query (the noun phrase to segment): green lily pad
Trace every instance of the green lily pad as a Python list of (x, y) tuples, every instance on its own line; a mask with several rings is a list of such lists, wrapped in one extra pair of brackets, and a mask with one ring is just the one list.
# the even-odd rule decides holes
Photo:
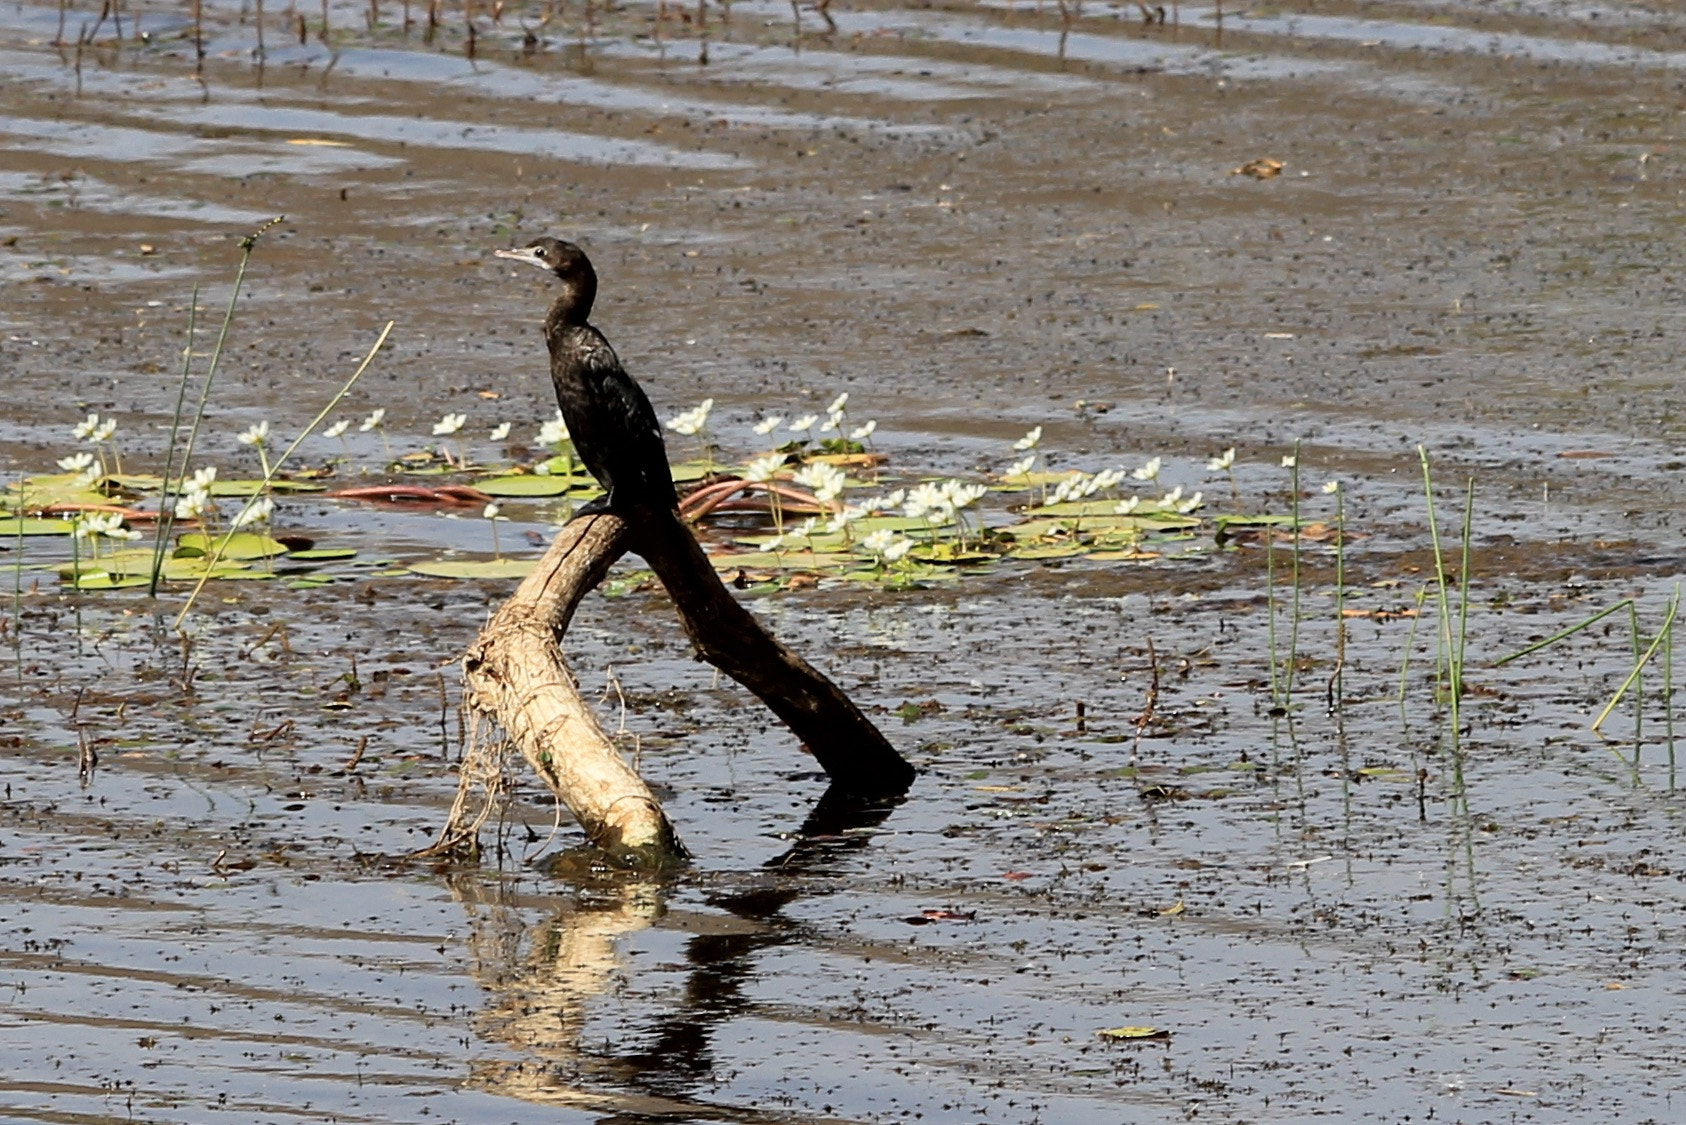
[(121, 489), (137, 492), (157, 491), (162, 489), (164, 482), (161, 476), (154, 474), (124, 473), (113, 473), (106, 477), (105, 481)]
[(675, 484), (690, 483), (703, 479), (712, 473), (720, 470), (720, 464), (697, 460), (670, 464), (670, 471)]
[(490, 560), (434, 560), (410, 564), (406, 569), (411, 573), (431, 577), (462, 579), (523, 579), (536, 565), (536, 559), (494, 559)]
[(149, 576), (116, 574), (103, 570), (90, 570), (76, 575), (71, 579), (71, 583), (75, 588), (83, 590), (104, 590), (145, 586), (150, 582)]
[(324, 485), (291, 480), (275, 479), (266, 483), (260, 479), (247, 479), (223, 480), (219, 479), (213, 482), (209, 490), (211, 495), (219, 497), (245, 497), (257, 494), (267, 490), (274, 492), (317, 492), (326, 490)]
[(319, 548), (288, 552), (287, 562), (302, 561), (312, 561), (319, 562), (352, 559), (358, 555), (358, 550), (350, 548)]
[(739, 567), (753, 569), (819, 571), (848, 565), (862, 561), (856, 556), (845, 553), (801, 550), (787, 550), (780, 552), (759, 551), (730, 553), (709, 556), (711, 562), (717, 570)]
[(1040, 471), (1001, 477), (1001, 484), (995, 487), (999, 491), (1023, 491), (1034, 487), (1054, 485), (1066, 479), (1072, 474), (1068, 471), (1062, 472)]
[(1009, 557), (1018, 559), (1035, 560), (1074, 557), (1085, 553), (1085, 548), (1080, 544), (1073, 542), (1065, 543), (1035, 543), (1014, 547), (1009, 553)]
[(1259, 514), (1255, 515), (1225, 514), (1214, 517), (1218, 530), (1226, 530), (1230, 528), (1239, 528), (1277, 526), (1291, 526), (1294, 522), (1292, 514), (1270, 515)]
[(180, 536), (178, 549), (175, 554), (178, 559), (213, 555), (220, 549), (220, 558), (224, 560), (245, 560), (267, 558), (286, 554), (288, 550), (285, 545), (266, 535), (250, 532), (237, 532), (227, 533), (214, 539), (204, 533), (190, 532)]
[(571, 490), (571, 481), (578, 479), (562, 476), (538, 475), (510, 475), (482, 479), (475, 482), (474, 487), (489, 495), (499, 497), (546, 497), (562, 495)]
[(3, 491), (9, 497), (6, 503), (31, 508), (39, 508), (56, 505), (93, 505), (110, 503), (110, 496), (98, 487), (80, 484), (80, 473), (64, 473), (29, 477), (9, 485)]
[[(106, 553), (97, 559), (84, 558), (79, 563), (69, 562), (60, 564), (57, 569), (61, 576), (85, 588), (83, 580), (103, 572), (114, 576), (139, 577), (149, 581), (155, 559), (149, 548), (131, 548)], [(206, 559), (201, 556), (167, 558), (164, 562), (160, 577), (172, 581), (195, 581), (206, 574)], [(209, 572), (212, 578), (232, 577), (251, 568), (249, 563), (224, 560)]]
[(21, 536), (60, 535), (71, 535), (74, 531), (74, 526), (71, 521), (55, 518), (29, 517), (0, 518), (0, 540)]
[(963, 548), (953, 542), (940, 542), (916, 546), (909, 553), (910, 557), (923, 562), (952, 566), (974, 565), (995, 561), (999, 556), (994, 553), (969, 547)]

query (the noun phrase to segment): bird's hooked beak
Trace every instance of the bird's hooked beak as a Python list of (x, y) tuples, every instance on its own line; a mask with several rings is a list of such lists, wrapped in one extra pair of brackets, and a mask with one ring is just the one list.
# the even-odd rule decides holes
[(494, 256), (527, 263), (543, 269), (549, 268), (540, 257), (540, 252), (535, 248), (529, 247), (514, 249), (499, 249), (494, 251)]

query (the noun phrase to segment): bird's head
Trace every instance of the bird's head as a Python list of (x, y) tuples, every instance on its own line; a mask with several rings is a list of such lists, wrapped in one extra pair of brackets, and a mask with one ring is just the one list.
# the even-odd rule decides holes
[(528, 263), (555, 274), (559, 277), (565, 277), (581, 268), (590, 269), (589, 262), (584, 253), (576, 244), (546, 236), (536, 240), (525, 247), (517, 249), (499, 249), (494, 252), (497, 257)]

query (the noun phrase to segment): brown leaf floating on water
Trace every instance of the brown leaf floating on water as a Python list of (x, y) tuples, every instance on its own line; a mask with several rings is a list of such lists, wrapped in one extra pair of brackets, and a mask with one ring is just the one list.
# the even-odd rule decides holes
[(1283, 161), (1270, 158), (1260, 158), (1248, 162), (1232, 170), (1231, 175), (1245, 175), (1258, 180), (1268, 179), (1278, 176), (1285, 166)]

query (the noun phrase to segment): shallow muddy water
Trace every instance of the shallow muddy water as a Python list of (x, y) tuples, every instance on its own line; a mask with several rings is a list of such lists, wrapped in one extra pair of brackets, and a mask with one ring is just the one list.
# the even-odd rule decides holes
[[(1686, 25), (1675, 5), (1304, 3), (1240, 11), (1189, 4), (1150, 27), (1134, 5), (950, 4), (805, 8), (749, 1), (708, 7), (525, 5), (449, 9), (431, 36), (424, 6), (301, 7), (255, 6), (208, 5), (199, 62), (187, 6), (123, 4), (121, 25), (78, 2), (0, 7), (0, 473), (49, 472), (89, 411), (115, 417), (126, 468), (160, 464), (196, 285), (200, 356), (211, 349), (247, 232), (285, 214), (254, 252), (207, 417), (204, 458), (249, 476), (258, 460), (234, 435), (259, 420), (296, 435), (392, 319), (398, 327), (341, 414), (387, 409), (385, 432), (347, 433), (341, 475), (359, 484), (393, 451), (423, 449), (441, 413), (467, 413), (462, 451), (517, 462), (552, 408), (535, 324), (547, 288), (489, 251), (551, 232), (583, 242), (604, 280), (595, 318), (667, 417), (709, 395), (724, 457), (756, 453), (755, 417), (818, 411), (845, 389), (895, 478), (998, 472), (1033, 425), (1052, 469), (1166, 463), (1159, 484), (1204, 490), (1212, 509), (1288, 510), (1284, 457), (1299, 443), (1307, 518), (1332, 518), (1323, 480), (1343, 481), (1350, 529), (1342, 654), (1328, 541), (1308, 545), (1293, 635), (1289, 549), (1200, 536), (1154, 560), (1018, 562), (909, 591), (850, 583), (746, 595), (774, 631), (838, 678), (922, 772), (904, 803), (851, 808), (754, 700), (691, 659), (664, 604), (625, 567), (569, 631), (569, 657), (697, 857), (679, 876), (641, 881), (593, 870), (571, 853), (579, 834), (527, 783), (475, 869), (394, 858), (431, 841), (449, 812), (463, 746), (453, 661), (512, 586), (401, 575), (394, 561), (537, 551), (562, 509), (512, 500), (497, 544), (477, 515), (284, 499), (287, 528), (361, 553), (329, 586), (213, 582), (179, 634), (170, 625), (186, 593), (64, 593), (50, 571), (7, 570), (0, 724), (0, 1118), (14, 1121), (1670, 1121), (1682, 1118), (1680, 811), (1661, 655), (1597, 735), (1588, 728), (1662, 624), (1681, 567), (1680, 140)], [(1464, 479), (1476, 479), (1467, 684), (1459, 738), (1437, 692), (1432, 568), (1416, 446), (1434, 452), (1444, 534), (1455, 551)], [(1515, 664), (1491, 663), (1631, 596), (1639, 607)], [(1298, 656), (1293, 708), (1273, 708), (1271, 651)], [(1121, 1042), (1096, 1033), (1139, 1025), (1169, 1035)], [(319, 466), (343, 450), (317, 436), (301, 452)], [(1206, 458), (1236, 446), (1235, 488)], [(1266, 157), (1285, 166), (1269, 179), (1234, 172)], [(1343, 654), (1341, 707), (1326, 687)]]

